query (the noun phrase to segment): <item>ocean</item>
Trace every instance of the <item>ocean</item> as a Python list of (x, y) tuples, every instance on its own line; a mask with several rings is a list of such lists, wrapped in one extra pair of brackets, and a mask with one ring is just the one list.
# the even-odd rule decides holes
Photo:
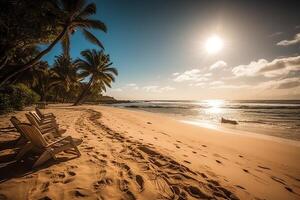
[[(213, 100), (191, 101), (162, 101), (156, 100), (154, 101), (135, 101), (128, 103), (113, 104), (113, 106), (132, 109), (138, 109), (150, 112), (161, 113), (174, 117), (183, 122), (203, 126), (214, 128), (226, 128), (233, 129), (261, 134), (269, 135), (282, 138), (300, 141), (300, 100), (249, 100), (233, 101)], [(221, 118), (223, 118), (236, 121), (239, 124), (235, 125), (225, 123), (221, 123)]]

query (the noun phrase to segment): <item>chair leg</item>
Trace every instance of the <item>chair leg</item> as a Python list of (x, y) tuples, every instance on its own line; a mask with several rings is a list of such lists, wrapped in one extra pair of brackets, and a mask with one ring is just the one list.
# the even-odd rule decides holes
[(72, 146), (75, 150), (79, 158), (81, 155), (81, 154), (77, 146), (74, 142), (72, 138), (69, 139), (69, 140)]
[(77, 153), (78, 157), (82, 156), (81, 155), (80, 151), (79, 150), (76, 145), (73, 144), (74, 148)]
[(43, 152), (36, 161), (33, 165), (33, 169), (34, 168), (42, 164), (51, 158), (52, 158), (52, 156), (51, 152), (48, 151), (50, 150), (47, 150)]
[(26, 143), (28, 144), (25, 144), (23, 148), (19, 151), (15, 158), (17, 161), (21, 159), (26, 153), (32, 149), (33, 145), (30, 143)]
[(21, 136), (20, 136), (17, 141), (16, 144), (16, 146), (18, 146), (22, 144), (23, 144), (28, 141), (25, 137)]

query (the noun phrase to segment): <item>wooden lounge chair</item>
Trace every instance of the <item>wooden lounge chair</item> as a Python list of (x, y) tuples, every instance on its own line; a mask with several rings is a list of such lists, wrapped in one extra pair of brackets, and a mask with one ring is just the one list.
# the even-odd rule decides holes
[(34, 151), (39, 153), (39, 157), (38, 158), (33, 165), (33, 167), (36, 167), (42, 164), (51, 158), (56, 159), (56, 155), (61, 152), (68, 150), (74, 149), (76, 154), (78, 157), (81, 155), (80, 152), (77, 147), (82, 141), (83, 140), (78, 139), (74, 139), (70, 136), (65, 137), (61, 137), (51, 141), (51, 142), (46, 141), (39, 129), (32, 125), (30, 124), (22, 123), (18, 125), (18, 127), (26, 136), (29, 140), (25, 150), (24, 148), (21, 156), (20, 154), (21, 158), (24, 154), (30, 150), (34, 150)]
[(54, 114), (52, 113), (42, 113), (38, 107), (35, 107), (35, 110), (38, 116), (42, 119), (56, 118)]
[(36, 126), (43, 134), (46, 133), (51, 132), (55, 135), (53, 136), (61, 136), (64, 132), (65, 134), (66, 130), (57, 128), (59, 127), (55, 123), (43, 124), (39, 123), (32, 113), (27, 114), (27, 112), (25, 115), (28, 120), (32, 126), (33, 125)]
[[(10, 120), (13, 125), (20, 134), (21, 135), (17, 142), (17, 144), (18, 146), (22, 144), (20, 151), (17, 154), (15, 158), (16, 160), (20, 160), (20, 159), (24, 154), (30, 150), (31, 146), (29, 143), (30, 140), (29, 139), (26, 135), (19, 127), (20, 124), (22, 124), (22, 122), (14, 116), (12, 116)], [(56, 135), (58, 134), (54, 134), (53, 130), (48, 132), (44, 132), (43, 135), (43, 137), (47, 140), (51, 140), (55, 138), (56, 137), (61, 137)]]
[(18, 132), (19, 134), (20, 132), (20, 137), (18, 139), (16, 144), (18, 145), (22, 144), (27, 143), (28, 139), (26, 137), (23, 133), (22, 130), (21, 132), (17, 125), (22, 123), (21, 122), (21, 121), (16, 118), (17, 117), (12, 116), (10, 119), (11, 122)]
[(43, 125), (54, 126), (58, 127), (58, 123), (57, 123), (56, 119), (52, 118), (54, 119), (44, 119), (44, 120), (40, 118), (36, 112), (32, 111), (28, 113), (33, 116), (39, 125)]

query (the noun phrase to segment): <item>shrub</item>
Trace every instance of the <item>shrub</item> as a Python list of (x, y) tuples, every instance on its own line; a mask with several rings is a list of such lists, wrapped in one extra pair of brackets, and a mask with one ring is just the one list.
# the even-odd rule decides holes
[(40, 98), (38, 94), (37, 94), (25, 85), (23, 84), (17, 84), (15, 85), (10, 85), (1, 90), (0, 103), (0, 113), (3, 113), (8, 112), (14, 110), (21, 110), (26, 106), (28, 106), (38, 102)]
[(0, 93), (0, 114), (4, 114), (3, 113), (12, 111), (12, 107), (10, 103), (10, 96), (7, 94)]
[(40, 96), (35, 92), (26, 86), (26, 85), (20, 83), (14, 86), (16, 89), (16, 90), (20, 91), (23, 99), (24, 99), (24, 105), (27, 106), (37, 103), (40, 99)]

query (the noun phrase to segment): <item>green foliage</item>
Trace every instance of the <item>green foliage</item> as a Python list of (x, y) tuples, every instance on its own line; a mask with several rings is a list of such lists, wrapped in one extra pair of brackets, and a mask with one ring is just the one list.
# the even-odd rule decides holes
[(115, 78), (118, 74), (117, 68), (111, 67), (112, 63), (108, 54), (105, 54), (103, 50), (99, 51), (94, 49), (92, 50), (85, 50), (80, 53), (84, 59), (76, 59), (75, 64), (80, 70), (80, 76), (85, 77), (91, 77), (85, 89), (81, 93), (78, 97), (74, 105), (80, 104), (90, 93), (101, 93), (102, 91), (106, 91), (106, 87), (111, 87), (111, 83), (115, 81)]
[(40, 96), (35, 92), (29, 88), (25, 85), (21, 83), (19, 83), (14, 86), (17, 90), (21, 91), (22, 95), (22, 97), (24, 100), (24, 105), (27, 106), (37, 103), (40, 99)]
[(0, 114), (4, 114), (3, 113), (12, 111), (12, 108), (10, 100), (10, 95), (2, 93), (0, 93)]
[(37, 94), (25, 85), (20, 83), (19, 84), (7, 86), (7, 87), (1, 90), (0, 97), (0, 113), (3, 113), (8, 112), (14, 110), (21, 110), (26, 106), (28, 106), (34, 104), (38, 102), (40, 98), (38, 94)]

